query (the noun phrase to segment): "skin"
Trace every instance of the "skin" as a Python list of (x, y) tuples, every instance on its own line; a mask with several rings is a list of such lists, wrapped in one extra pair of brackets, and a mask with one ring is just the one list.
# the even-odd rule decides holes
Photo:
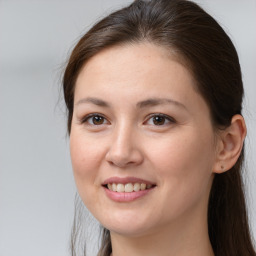
[[(101, 224), (110, 230), (113, 256), (140, 255), (205, 256), (213, 254), (208, 236), (207, 219), (207, 205), (214, 173), (223, 171), (234, 164), (239, 154), (245, 133), (245, 128), (242, 117), (235, 117), (232, 128), (218, 135), (212, 125), (209, 109), (205, 101), (196, 90), (196, 84), (189, 70), (179, 62), (164, 48), (148, 43), (142, 43), (133, 45), (117, 46), (102, 51), (90, 59), (79, 73), (74, 94), (74, 110), (70, 138), (70, 149), (74, 175), (79, 194), (86, 206)], [(102, 185), (103, 181), (113, 176), (122, 177), (130, 176), (144, 179), (156, 184), (155, 188), (145, 196), (131, 202), (116, 202), (107, 197)], [(159, 116), (159, 112), (167, 116), (160, 125), (155, 125), (153, 115)], [(147, 99), (169, 99), (153, 106)], [(92, 113), (101, 117), (101, 122), (94, 124), (95, 119), (87, 116)], [(238, 134), (237, 140), (232, 139)]]

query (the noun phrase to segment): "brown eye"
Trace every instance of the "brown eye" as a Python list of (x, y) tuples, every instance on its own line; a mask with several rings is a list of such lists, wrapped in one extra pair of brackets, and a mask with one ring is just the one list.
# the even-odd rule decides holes
[(168, 115), (163, 114), (159, 113), (160, 114), (152, 114), (151, 117), (144, 123), (152, 126), (164, 126), (174, 124), (176, 123), (175, 119)]
[(95, 125), (99, 125), (103, 124), (105, 119), (103, 117), (99, 116), (95, 116), (93, 117), (92, 118), (92, 123)]
[(154, 115), (153, 120), (154, 125), (161, 125), (165, 124), (166, 118), (162, 116), (155, 116)]
[(105, 117), (104, 117), (100, 115), (94, 114), (92, 114), (88, 116), (83, 120), (82, 119), (82, 123), (83, 123), (87, 124), (86, 123), (90, 125), (94, 125), (96, 126), (103, 125), (108, 123)]

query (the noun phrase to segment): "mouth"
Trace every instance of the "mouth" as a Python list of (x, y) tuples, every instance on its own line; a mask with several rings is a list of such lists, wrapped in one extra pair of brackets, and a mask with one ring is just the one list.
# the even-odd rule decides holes
[(156, 184), (146, 180), (133, 177), (127, 177), (123, 178), (117, 177), (111, 177), (103, 182), (102, 186), (106, 189), (113, 192), (122, 193), (129, 193), (143, 191), (151, 189), (157, 186), (156, 185)]
[(156, 186), (153, 182), (147, 181), (146, 180), (134, 177), (127, 177), (123, 178), (119, 177), (111, 177), (103, 182), (102, 186), (104, 189), (107, 197), (111, 199), (113, 201), (120, 203), (127, 203), (136, 200), (140, 198), (144, 198), (146, 195), (151, 194), (151, 190), (152, 192)]
[(141, 191), (147, 190), (152, 188), (156, 186), (157, 185), (143, 183), (139, 183), (135, 182), (137, 183), (109, 183), (102, 186), (104, 187), (111, 191), (119, 193), (129, 193)]

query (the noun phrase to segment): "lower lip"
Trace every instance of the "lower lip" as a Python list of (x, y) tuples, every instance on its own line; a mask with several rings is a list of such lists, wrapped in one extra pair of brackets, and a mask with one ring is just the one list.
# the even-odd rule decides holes
[(154, 188), (155, 187), (153, 187), (149, 189), (144, 190), (135, 192), (116, 192), (112, 191), (105, 187), (103, 187), (105, 191), (107, 196), (112, 200), (118, 202), (130, 202), (142, 197), (146, 195), (151, 192)]

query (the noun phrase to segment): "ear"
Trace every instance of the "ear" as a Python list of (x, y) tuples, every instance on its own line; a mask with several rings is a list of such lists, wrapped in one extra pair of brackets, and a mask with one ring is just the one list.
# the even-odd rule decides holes
[(224, 130), (219, 132), (221, 133), (220, 134), (217, 145), (216, 159), (215, 163), (213, 167), (213, 172), (216, 173), (222, 173), (229, 170), (230, 169), (234, 166), (238, 159), (242, 150), (244, 141), (246, 134), (246, 127), (244, 119), (241, 115), (234, 115), (231, 121), (231, 125)]

